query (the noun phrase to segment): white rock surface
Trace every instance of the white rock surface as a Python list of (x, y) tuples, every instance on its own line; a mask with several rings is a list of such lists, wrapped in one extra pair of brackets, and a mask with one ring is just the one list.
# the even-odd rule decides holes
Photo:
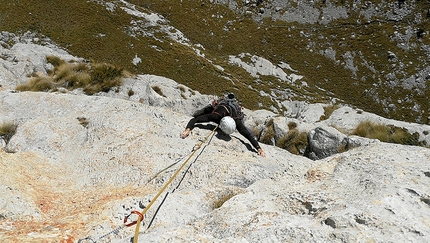
[[(214, 97), (201, 95), (166, 78), (149, 75), (141, 75), (127, 80), (120, 90), (94, 96), (86, 96), (77, 91), (64, 94), (54, 93), (13, 92), (6, 88), (22, 81), (8, 80), (0, 92), (0, 124), (5, 121), (18, 123), (17, 132), (7, 144), (2, 139), (0, 153), (0, 242), (76, 242), (87, 237), (94, 239), (102, 238), (99, 242), (130, 242), (136, 227), (125, 228), (108, 234), (123, 224), (124, 218), (133, 210), (142, 211), (189, 156), (215, 127), (211, 124), (197, 126), (186, 140), (178, 138), (195, 108), (205, 105)], [(428, 242), (430, 238), (430, 154), (429, 148), (372, 142), (360, 142), (363, 146), (316, 161), (291, 154), (277, 147), (262, 145), (267, 154), (266, 158), (260, 157), (247, 140), (237, 133), (227, 136), (217, 132), (197, 151), (185, 167), (148, 210), (139, 235), (139, 242)], [(277, 125), (295, 120), (300, 130), (326, 125), (352, 127), (362, 119), (379, 119), (369, 114), (344, 107), (337, 110), (326, 121), (316, 121), (310, 112), (295, 118), (276, 117)], [(261, 124), (275, 116), (270, 111), (247, 111), (246, 124)], [(424, 132), (429, 127), (386, 120), (382, 121)], [(154, 92), (153, 85), (162, 89), (163, 95)], [(321, 111), (318, 105), (309, 110)]]

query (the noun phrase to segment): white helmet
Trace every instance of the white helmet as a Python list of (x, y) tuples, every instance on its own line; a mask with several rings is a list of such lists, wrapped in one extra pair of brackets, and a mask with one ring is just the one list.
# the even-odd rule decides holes
[(229, 135), (233, 133), (236, 129), (236, 124), (233, 118), (229, 116), (226, 116), (221, 119), (219, 127), (225, 134)]

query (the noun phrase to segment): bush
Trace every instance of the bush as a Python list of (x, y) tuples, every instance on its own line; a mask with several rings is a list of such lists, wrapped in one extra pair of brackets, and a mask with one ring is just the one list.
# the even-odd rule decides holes
[(6, 143), (7, 144), (15, 133), (16, 133), (17, 126), (15, 123), (9, 122), (3, 122), (0, 126), (0, 136)]

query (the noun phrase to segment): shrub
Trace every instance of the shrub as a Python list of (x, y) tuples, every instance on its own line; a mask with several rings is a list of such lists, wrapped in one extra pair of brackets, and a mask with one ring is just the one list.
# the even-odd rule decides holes
[(16, 133), (17, 125), (17, 124), (10, 122), (3, 122), (0, 126), (0, 136), (6, 143), (7, 144), (15, 133)]

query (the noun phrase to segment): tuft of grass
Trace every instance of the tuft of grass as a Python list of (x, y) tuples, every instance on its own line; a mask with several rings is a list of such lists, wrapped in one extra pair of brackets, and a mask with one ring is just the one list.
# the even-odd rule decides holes
[(303, 155), (304, 152), (308, 144), (307, 136), (307, 132), (300, 132), (296, 129), (293, 129), (288, 131), (286, 135), (278, 139), (276, 146), (277, 146), (286, 150), (293, 154), (299, 155)]
[(155, 85), (155, 86), (150, 87), (155, 91), (155, 92), (161, 96), (166, 97), (162, 91), (160, 87)]
[(381, 142), (385, 142), (401, 144), (408, 145), (425, 146), (427, 142), (423, 141), (419, 141), (419, 133), (410, 134), (407, 129), (398, 127), (391, 125), (386, 125), (370, 121), (361, 121), (357, 126), (351, 135), (355, 135), (368, 138), (381, 140)]
[(266, 128), (267, 129), (263, 130), (263, 134), (261, 138), (260, 136), (260, 142), (265, 143), (263, 144), (273, 145), (273, 141), (275, 136), (274, 126), (273, 119), (270, 119), (266, 124)]
[(128, 92), (128, 96), (130, 97), (134, 95), (136, 93), (131, 89), (129, 89)]
[(36, 76), (32, 78), (25, 84), (17, 86), (16, 90), (21, 91), (39, 91), (43, 92), (54, 91), (61, 87), (70, 90), (82, 88), (85, 93), (89, 95), (92, 95), (99, 92), (107, 92), (113, 88), (121, 86), (124, 76), (122, 67), (121, 69), (109, 64), (103, 64), (69, 63), (55, 56), (47, 56), (47, 61), (53, 65), (54, 69), (50, 71), (48, 76)]
[(60, 66), (65, 63), (67, 62), (65, 61), (59, 57), (53, 55), (49, 55), (47, 56), (46, 57), (46, 61), (54, 66), (54, 68), (56, 68)]
[(53, 82), (52, 78), (48, 77), (32, 77), (27, 83), (19, 85), (16, 88), (17, 91), (28, 91), (43, 92), (47, 92), (51, 90), (55, 87), (55, 83)]
[(221, 207), (225, 202), (229, 200), (233, 197), (237, 195), (236, 193), (232, 191), (228, 191), (228, 192), (223, 194), (213, 202), (213, 209), (217, 209)]
[(89, 73), (91, 78), (90, 84), (84, 87), (84, 93), (91, 95), (100, 91), (104, 92), (108, 92), (112, 88), (121, 86), (123, 79), (123, 68), (118, 68), (112, 65), (108, 64), (95, 64), (91, 65), (91, 69)]
[(320, 122), (321, 121), (328, 119), (334, 111), (338, 109), (340, 107), (337, 105), (328, 105), (330, 106), (325, 106), (323, 107), (324, 111), (324, 116), (323, 114), (320, 118)]
[(293, 130), (293, 129), (297, 128), (297, 123), (295, 122), (289, 122), (288, 125), (289, 130)]
[(18, 126), (16, 123), (10, 122), (3, 122), (0, 126), (0, 137), (8, 144), (10, 140), (16, 132)]
[(360, 122), (352, 133), (352, 135), (355, 135), (372, 139), (377, 139), (383, 142), (388, 142), (389, 138), (390, 130), (388, 126), (370, 121), (363, 121), (361, 122)]

